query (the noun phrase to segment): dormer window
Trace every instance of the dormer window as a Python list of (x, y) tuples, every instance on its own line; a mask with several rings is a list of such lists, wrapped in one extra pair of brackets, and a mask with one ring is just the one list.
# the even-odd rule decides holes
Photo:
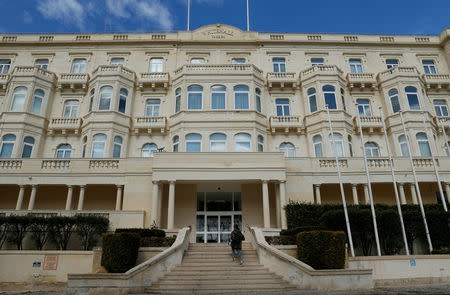
[(324, 59), (322, 58), (311, 58), (311, 65), (314, 66), (319, 66), (324, 65)]
[(204, 64), (206, 63), (204, 58), (192, 58), (191, 60), (191, 64)]
[(112, 58), (110, 62), (110, 65), (120, 66), (124, 66), (125, 62), (124, 58)]
[(232, 60), (232, 64), (244, 64), (246, 63), (246, 59), (244, 58), (233, 58)]

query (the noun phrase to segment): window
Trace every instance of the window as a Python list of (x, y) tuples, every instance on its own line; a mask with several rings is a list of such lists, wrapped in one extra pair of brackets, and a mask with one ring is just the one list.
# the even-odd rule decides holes
[(187, 135), (186, 135), (185, 139), (186, 145), (186, 152), (201, 152), (202, 136), (199, 134), (192, 133)]
[(226, 150), (226, 135), (224, 134), (219, 133), (215, 133), (210, 136), (210, 151), (213, 152), (225, 152)]
[(405, 156), (409, 156), (408, 146), (407, 143), (405, 135), (400, 135), (398, 139), (402, 156), (407, 157)]
[(105, 134), (99, 133), (100, 134), (95, 134), (93, 137), (92, 156), (92, 158), (102, 158), (104, 157), (106, 142), (107, 137)]
[(386, 62), (387, 69), (390, 69), (394, 67), (398, 67), (399, 63), (400, 62), (396, 59), (387, 59)]
[(7, 74), (9, 71), (11, 64), (11, 60), (7, 59), (1, 59), (0, 62), (0, 74)]
[(42, 112), (41, 111), (42, 104), (45, 94), (43, 90), (37, 89), (34, 93), (33, 104), (32, 102), (31, 112), (38, 115)]
[(164, 59), (162, 58), (151, 58), (150, 61), (150, 67), (149, 71), (152, 72), (163, 72), (164, 70)]
[(235, 152), (250, 152), (251, 150), (251, 138), (250, 134), (244, 133), (239, 133), (234, 136), (235, 148)]
[(112, 97), (113, 89), (111, 86), (103, 86), (100, 90), (99, 109), (100, 110), (109, 110), (110, 108), (111, 101)]
[(348, 141), (349, 151), (350, 157), (353, 157), (353, 153), (352, 142), (352, 138), (349, 134), (348, 137)]
[(14, 89), (13, 96), (12, 104), (11, 107), (11, 111), (23, 111), (24, 109), (24, 105), (27, 93), (27, 88), (22, 86)]
[(225, 109), (226, 103), (226, 87), (221, 85), (216, 85), (211, 87), (211, 108), (214, 109)]
[(447, 105), (445, 100), (434, 100), (433, 102), (436, 114), (436, 116), (440, 117), (443, 116), (449, 116)]
[(188, 110), (201, 110), (202, 108), (202, 95), (203, 87), (198, 85), (192, 85), (188, 87)]
[(234, 87), (235, 105), (235, 109), (249, 109), (249, 87), (245, 85), (238, 85)]
[(262, 112), (261, 99), (261, 90), (258, 88), (256, 88), (255, 91), (255, 101), (256, 109), (258, 112)]
[(72, 148), (70, 144), (61, 144), (57, 147), (56, 152), (56, 158), (70, 158), (71, 156), (71, 154)]
[[(331, 156), (336, 156), (342, 157), (344, 156), (343, 145), (343, 139), (341, 134), (336, 132), (332, 134), (329, 135), (329, 139), (331, 150)], [(334, 138), (333, 139), (333, 134), (334, 134)], [(334, 145), (333, 143), (334, 140)]]
[(258, 152), (263, 152), (264, 150), (264, 137), (262, 135), (258, 135), (257, 140), (258, 148)]
[(90, 93), (89, 107), (88, 111), (91, 112), (93, 108), (94, 99), (95, 95), (95, 89), (92, 89)]
[(425, 74), (437, 74), (437, 71), (435, 66), (435, 62), (432, 60), (424, 60), (423, 59), (422, 64), (424, 68)]
[(48, 69), (49, 61), (48, 59), (39, 59), (35, 61), (35, 66), (39, 67), (43, 69)]
[(233, 58), (232, 60), (232, 64), (244, 64), (246, 63), (246, 59), (244, 58)]
[(362, 63), (360, 59), (351, 59), (349, 60), (350, 68), (351, 73), (362, 73), (363, 71), (362, 67)]
[(121, 113), (125, 113), (126, 109), (126, 104), (127, 100), (128, 92), (126, 89), (122, 88), (119, 93), (119, 98), (118, 111)]
[(16, 136), (12, 134), (7, 134), (2, 137), (2, 140), (0, 154), (0, 158), (11, 158), (15, 142), (16, 138)]
[(177, 88), (175, 92), (175, 112), (179, 112), (181, 108), (181, 88)]
[(81, 74), (85, 73), (86, 67), (86, 60), (84, 59), (75, 59), (73, 60), (72, 69), (72, 73)]
[(343, 110), (346, 111), (345, 95), (345, 92), (343, 88), (340, 89), (341, 94), (341, 98)]
[(324, 65), (324, 59), (322, 58), (311, 58), (311, 65), (314, 66), (319, 66)]
[(359, 114), (362, 116), (371, 116), (370, 103), (371, 102), (367, 99), (357, 99), (356, 102), (357, 102)]
[(159, 116), (160, 112), (160, 100), (158, 99), (148, 99), (146, 102), (146, 106), (145, 115), (151, 117), (155, 116)]
[(295, 148), (293, 144), (292, 143), (282, 142), (279, 147), (281, 153), (282, 152), (283, 152), (285, 157), (295, 157)]
[(388, 94), (389, 94), (389, 96), (393, 113), (396, 113), (400, 111), (401, 109), (399, 101), (398, 92), (398, 90), (396, 89), (391, 89)]
[(426, 133), (422, 132), (416, 134), (416, 138), (420, 153), (421, 156), (426, 157), (430, 157), (431, 155), (431, 151), (430, 147)]
[(307, 94), (310, 108), (310, 112), (312, 113), (317, 111), (316, 91), (315, 89), (316, 88), (310, 88), (307, 90)]
[(65, 103), (63, 117), (68, 118), (76, 118), (79, 106), (79, 101), (75, 100), (67, 100)]
[(313, 144), (315, 155), (315, 157), (323, 157), (322, 140), (322, 139), (321, 135), (315, 135), (313, 138)]
[(141, 151), (141, 156), (144, 157), (153, 157), (155, 152), (157, 152), (158, 148), (156, 144), (152, 143), (147, 143), (143, 145)]
[(192, 58), (191, 60), (191, 64), (204, 64), (206, 63), (204, 58)]
[(379, 149), (377, 144), (372, 142), (368, 142), (364, 144), (364, 148), (365, 154), (367, 157), (379, 157)]
[(31, 157), (33, 148), (35, 141), (33, 137), (28, 136), (24, 138), (22, 154), (21, 158), (29, 158)]
[(290, 116), (289, 99), (276, 99), (276, 108), (277, 116)]
[(450, 141), (446, 143), (445, 147), (446, 155), (449, 156), (450, 156)]
[(172, 141), (173, 143), (173, 152), (178, 152), (179, 150), (179, 136), (174, 136)]
[(420, 106), (419, 101), (417, 90), (415, 87), (409, 86), (405, 88), (405, 90), (409, 105), (411, 110), (420, 110)]
[(123, 142), (122, 137), (118, 136), (115, 136), (114, 139), (113, 154), (113, 158), (120, 158), (121, 154), (122, 144)]
[(286, 72), (286, 63), (285, 58), (274, 58), (272, 59), (273, 67), (273, 71), (276, 72)]
[(82, 142), (82, 158), (85, 158), (86, 154), (87, 142), (87, 136), (84, 136)]
[(327, 105), (329, 109), (337, 109), (336, 98), (335, 92), (335, 88), (333, 86), (329, 85), (326, 85), (322, 87), (324, 97), (325, 105)]
[(110, 65), (120, 66), (124, 66), (125, 62), (125, 59), (123, 58), (111, 58)]

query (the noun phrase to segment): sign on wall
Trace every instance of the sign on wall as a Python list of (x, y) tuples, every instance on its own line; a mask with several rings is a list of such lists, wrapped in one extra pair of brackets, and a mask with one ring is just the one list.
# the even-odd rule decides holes
[(55, 270), (57, 269), (58, 261), (58, 255), (45, 255), (43, 269), (46, 270)]

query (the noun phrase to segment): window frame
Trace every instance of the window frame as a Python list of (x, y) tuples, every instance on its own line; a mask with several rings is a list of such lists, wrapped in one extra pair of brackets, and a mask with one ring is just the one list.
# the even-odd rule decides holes
[[(407, 140), (408, 140), (407, 136), (404, 134), (402, 134), (398, 136), (397, 141), (399, 145), (400, 151), (402, 157), (407, 157), (409, 156), (409, 152)], [(404, 138), (404, 142), (403, 140)]]
[(295, 157), (295, 145), (290, 142), (281, 142), (279, 146), (279, 151), (282, 152), (283, 152), (285, 158), (291, 158)]
[(72, 62), (71, 73), (76, 74), (82, 74), (86, 73), (86, 69), (87, 61), (85, 58), (74, 58)]
[(175, 91), (175, 113), (177, 113), (181, 111), (181, 88), (177, 88)]
[[(35, 139), (33, 137), (29, 136), (25, 136), (23, 140), (22, 151), (21, 158), (31, 158), (32, 156), (33, 151), (35, 143)], [(27, 138), (31, 140), (31, 142), (27, 142)]]
[[(323, 96), (325, 105), (326, 107), (328, 104), (328, 109), (331, 110), (336, 110), (338, 109), (337, 105), (336, 94), (336, 89), (333, 85), (327, 84), (322, 87)], [(335, 107), (334, 108), (330, 108), (330, 106), (327, 102), (327, 95), (333, 95), (334, 103)], [(330, 87), (334, 89), (332, 90), (326, 90), (324, 89), (328, 87)]]
[(433, 59), (423, 59), (422, 62), (422, 64), (425, 74), (438, 74), (437, 68), (436, 65), (436, 61)]
[(280, 73), (286, 72), (286, 58), (284, 57), (274, 57), (272, 58), (273, 72)]
[[(75, 99), (69, 99), (64, 102), (63, 117), (66, 118), (76, 118), (78, 117), (79, 101)], [(71, 103), (75, 103), (76, 104), (71, 104)], [(66, 114), (67, 112), (67, 116)]]
[[(251, 136), (249, 133), (241, 132), (237, 133), (236, 133), (233, 138), (234, 146), (234, 152), (250, 152), (252, 151), (252, 147)], [(239, 150), (239, 147), (243, 147), (242, 143), (243, 144), (248, 144), (248, 150), (243, 151)], [(241, 136), (245, 136), (249, 139), (239, 139), (237, 138)]]
[(45, 70), (47, 70), (49, 66), (49, 59), (43, 58), (41, 59), (36, 59), (34, 65), (37, 67), (41, 68)]
[[(313, 143), (313, 147), (315, 156), (317, 158), (322, 158), (323, 156), (323, 143), (322, 136), (319, 134), (315, 134), (312, 139)], [(319, 154), (318, 151), (320, 151), (320, 155), (317, 154)], [(320, 150), (318, 150), (318, 148), (319, 146)]]
[[(107, 140), (108, 138), (106, 134), (102, 133), (96, 133), (92, 138), (92, 143), (91, 158), (105, 158), (106, 148)], [(96, 145), (103, 145), (102, 152), (101, 156), (94, 155), (95, 152), (96, 154)], [(99, 138), (100, 136), (104, 136), (104, 140), (97, 140), (96, 137)]]
[[(291, 116), (290, 113), (290, 99), (288, 98), (277, 98), (276, 100), (275, 98), (276, 115), (278, 116), (282, 116), (286, 117), (287, 116)], [(281, 102), (286, 102), (287, 100), (287, 104)]]
[(247, 61), (246, 58), (232, 58), (231, 61), (232, 64), (246, 64)]
[(202, 64), (206, 64), (206, 59), (201, 57), (195, 57), (190, 59), (190, 64), (200, 65)]
[(118, 112), (125, 114), (126, 112), (127, 100), (129, 91), (125, 88), (120, 88), (119, 92), (118, 107)]
[(262, 111), (262, 104), (261, 102), (262, 92), (260, 88), (256, 87), (255, 90), (255, 107), (256, 111), (257, 111), (261, 113)]
[[(142, 145), (141, 150), (141, 157), (146, 158), (153, 158), (155, 153), (158, 151), (158, 147), (157, 144), (153, 143), (146, 143)], [(147, 154), (148, 152), (148, 156)]]
[(336, 156), (334, 147), (340, 147), (337, 154), (338, 157), (344, 157), (345, 155), (343, 138), (342, 134), (338, 132), (333, 132), (334, 136), (334, 141), (335, 145), (333, 145), (333, 137), (332, 133), (329, 133), (329, 140), (330, 152), (330, 156), (334, 157)]
[[(9, 133), (7, 134), (6, 134), (1, 137), (0, 156), (0, 158), (11, 158), (14, 153), (14, 149), (16, 140), (17, 140), (17, 136), (14, 134)], [(11, 146), (11, 147), (10, 151), (5, 151), (5, 146)], [(14, 139), (4, 139), (9, 136)], [(3, 154), (7, 153), (8, 152), (10, 153), (6, 156)]]
[[(427, 134), (424, 132), (419, 132), (415, 134), (417, 146), (421, 157), (430, 157), (432, 156), (432, 152), (431, 147)], [(424, 155), (423, 153), (423, 147), (424, 147), (427, 149), (426, 153), (428, 154)], [(421, 137), (422, 135), (425, 136), (425, 139), (421, 138), (419, 138), (419, 134)], [(425, 147), (424, 145), (425, 145), (427, 146)]]
[[(435, 111), (437, 117), (448, 117), (449, 115), (448, 107), (447, 105), (447, 101), (444, 99), (434, 99), (433, 102), (433, 104)], [(436, 104), (436, 102), (443, 102), (443, 104)]]
[(160, 73), (164, 72), (165, 65), (165, 61), (163, 57), (151, 57), (149, 61), (149, 72), (152, 73)]
[[(188, 152), (202, 152), (202, 135), (198, 133), (190, 133), (185, 136), (185, 151)], [(190, 150), (189, 146), (193, 144), (199, 144), (199, 150)], [(199, 139), (188, 139), (189, 136), (195, 136), (193, 135), (197, 136), (198, 134)]]
[[(222, 133), (214, 133), (209, 136), (209, 137), (210, 146), (209, 144), (210, 152), (227, 152), (227, 138), (226, 134)], [(216, 144), (221, 144), (223, 145), (223, 149), (221, 150), (213, 150), (213, 145), (215, 145)], [(224, 136), (220, 139), (213, 139), (212, 137), (216, 135)]]
[[(406, 86), (404, 89), (407, 100), (408, 101), (409, 109), (413, 111), (418, 111), (422, 109), (422, 108), (419, 95), (418, 90), (416, 87), (412, 86)], [(416, 97), (417, 101), (418, 108), (412, 108), (411, 102), (413, 102), (409, 99), (413, 99), (414, 95)], [(415, 92), (411, 92), (406, 89), (411, 88), (415, 89)]]
[[(187, 102), (188, 106), (188, 110), (193, 111), (191, 110), (198, 111), (203, 110), (203, 86), (196, 84), (191, 84), (193, 85), (189, 85), (187, 89), (188, 91), (188, 100)], [(193, 108), (190, 103), (191, 101), (194, 97), (191, 98), (191, 95), (197, 95), (195, 94), (200, 95), (200, 108)], [(188, 89), (193, 87), (199, 87), (202, 89), (200, 90), (190, 90)]]
[(179, 152), (179, 144), (180, 142), (179, 137), (180, 136), (176, 135), (172, 138), (172, 151), (175, 152)]
[[(146, 99), (145, 108), (145, 116), (150, 117), (155, 117), (160, 116), (161, 100), (162, 99), (156, 98), (148, 98), (150, 99)], [(156, 103), (150, 103), (152, 102), (158, 102)]]
[[(214, 110), (225, 110), (227, 105), (227, 101), (226, 96), (227, 91), (226, 86), (222, 85), (214, 85), (210, 87), (211, 99), (211, 109)], [(214, 95), (223, 95), (223, 108), (215, 107), (214, 106)], [(218, 87), (222, 87), (226, 90), (214, 90), (215, 87), (217, 89)], [(221, 96), (220, 98), (222, 98)], [(216, 98), (217, 100), (217, 97)]]
[[(27, 99), (28, 93), (28, 88), (24, 86), (19, 86), (13, 89), (13, 97), (11, 103), (10, 111), (15, 112), (24, 112), (25, 110), (25, 103)], [(18, 98), (22, 99), (21, 105), (21, 109), (17, 108), (16, 106), (17, 100)]]
[(11, 59), (0, 59), (0, 74), (8, 74), (11, 67), (12, 62)]
[[(64, 144), (59, 144), (56, 149), (55, 154), (55, 158), (62, 159), (67, 158), (71, 158), (72, 148), (72, 146), (71, 145), (67, 143), (62, 143)], [(62, 152), (62, 157), (59, 157), (59, 152)], [(65, 155), (69, 154), (68, 155), (68, 156)], [(70, 148), (67, 148), (68, 147)]]
[[(123, 66), (121, 67), (125, 66), (125, 58), (121, 57), (112, 57), (110, 60), (110, 65), (115, 66)], [(117, 61), (121, 60), (121, 62), (119, 62)]]
[[(111, 109), (111, 104), (113, 96), (114, 89), (112, 86), (108, 85), (105, 85), (101, 87), (99, 93), (99, 99), (98, 110), (101, 111), (110, 111)], [(104, 100), (108, 102), (108, 108), (103, 108), (107, 105), (105, 103), (105, 106), (102, 106), (102, 101), (104, 104)], [(108, 96), (109, 94), (109, 98)]]
[[(234, 105), (234, 109), (237, 110), (249, 110), (250, 108), (250, 102), (249, 100), (250, 90), (249, 86), (248, 86), (244, 84), (238, 84), (240, 85), (236, 85), (233, 87)], [(246, 94), (246, 101), (247, 107), (245, 108), (237, 108), (237, 94)], [(235, 90), (239, 87), (245, 87), (248, 89), (246, 90)]]
[[(372, 116), (371, 107), (371, 102), (369, 98), (358, 98), (360, 99), (356, 99), (358, 111), (360, 116), (364, 116), (368, 117)], [(359, 103), (361, 102), (368, 102), (366, 103)]]
[[(401, 107), (400, 102), (398, 89), (394, 88), (393, 88), (389, 90), (388, 93), (390, 103), (393, 114), (395, 114), (401, 111)], [(394, 108), (393, 100), (395, 97), (396, 101), (396, 102), (398, 106), (398, 110), (396, 111)]]
[[(314, 57), (310, 58), (311, 67), (312, 66), (323, 66), (325, 61), (326, 60), (322, 57)], [(319, 61), (320, 60), (322, 61)]]
[(257, 138), (257, 151), (260, 152), (264, 152), (264, 137), (262, 135), (258, 135)]
[(356, 74), (360, 73), (364, 73), (363, 64), (363, 63), (362, 59), (358, 58), (351, 58), (350, 60), (349, 58), (350, 73), (354, 73)]
[(90, 94), (89, 98), (90, 96), (89, 103), (88, 112), (90, 112), (94, 109), (93, 108), (95, 97), (95, 88), (94, 88), (90, 90)]
[(364, 144), (364, 152), (366, 156), (366, 157), (375, 158), (380, 157), (380, 151), (379, 147), (375, 142), (369, 141)]
[(112, 158), (120, 158), (122, 153), (123, 142), (123, 138), (120, 136), (116, 135), (113, 140), (113, 149)]
[(385, 62), (387, 69), (391, 69), (399, 66), (399, 61), (398, 59), (388, 58), (390, 59), (385, 59)]
[(32, 103), (31, 107), (30, 112), (37, 115), (41, 115), (42, 110), (42, 106), (45, 98), (45, 92), (41, 89), (36, 89), (34, 92)]

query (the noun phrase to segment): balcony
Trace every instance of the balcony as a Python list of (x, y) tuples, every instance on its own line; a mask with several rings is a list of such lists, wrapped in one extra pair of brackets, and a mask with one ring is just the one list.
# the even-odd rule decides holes
[(425, 74), (422, 76), (427, 89), (428, 90), (436, 90), (438, 91), (442, 89), (449, 91), (450, 91), (450, 74)]
[(330, 77), (335, 77), (339, 78), (343, 80), (343, 71), (338, 68), (337, 66), (333, 65), (316, 65), (301, 72), (300, 75), (301, 83), (304, 83), (309, 80), (316, 77), (324, 77), (326, 80)]
[(6, 91), (7, 86), (9, 81), (9, 75), (7, 74), (0, 74), (0, 90), (5, 91)]
[(151, 117), (146, 116), (142, 117), (138, 117), (134, 118), (133, 123), (133, 125), (132, 130), (133, 128), (135, 134), (137, 134), (141, 131), (145, 131), (149, 134), (156, 130), (163, 134), (164, 134), (167, 129), (166, 127), (167, 125), (167, 118), (162, 116), (155, 116)]
[(138, 87), (142, 90), (144, 87), (149, 86), (153, 89), (158, 88), (156, 87), (161, 87), (167, 90), (169, 86), (169, 73), (152, 72), (149, 72), (145, 73), (140, 73), (139, 76), (138, 83)]
[(92, 75), (93, 79), (99, 76), (103, 76), (107, 77), (114, 76), (118, 76), (130, 81), (134, 83), (135, 81), (135, 75), (133, 71), (129, 69), (122, 66), (116, 65), (102, 65), (97, 68), (97, 69), (93, 71)]
[(262, 70), (251, 64), (218, 64), (214, 65), (210, 64), (186, 64), (176, 70), (175, 73), (176, 76), (187, 75), (198, 75), (202, 76), (221, 75), (239, 76), (246, 75), (252, 75), (261, 79), (263, 74)]
[(350, 89), (351, 91), (355, 88), (359, 88), (361, 91), (368, 88), (372, 91), (376, 90), (377, 84), (375, 74), (371, 73), (348, 73), (347, 76), (347, 82)]
[[(382, 120), (380, 116), (360, 116), (360, 118), (361, 126), (363, 130), (367, 130), (369, 133), (380, 132), (382, 131)], [(357, 117), (354, 118), (354, 122), (355, 128), (357, 133), (359, 133), (359, 128), (358, 121)]]
[(52, 84), (56, 83), (56, 75), (53, 73), (49, 71), (36, 66), (16, 66), (14, 69), (12, 76), (15, 77), (32, 77), (40, 79)]
[(120, 112), (114, 111), (108, 110), (110, 111), (106, 111), (92, 111), (85, 115), (82, 119), (82, 123), (81, 127), (82, 129), (87, 128), (90, 126), (94, 126), (94, 128), (111, 128), (118, 127), (128, 129), (131, 127), (131, 121), (129, 116)]
[(381, 84), (396, 78), (407, 79), (420, 79), (420, 74), (416, 68), (414, 67), (394, 67), (385, 71), (381, 72), (377, 75), (378, 83)]
[(78, 89), (87, 90), (89, 84), (89, 80), (90, 78), (88, 74), (84, 73), (85, 74), (67, 73), (62, 73), (59, 78), (57, 87), (60, 89), (68, 88), (72, 90)]
[(283, 72), (269, 72), (271, 73), (267, 73), (267, 83), (269, 90), (274, 87), (278, 87), (282, 89), (286, 87), (288, 87), (294, 89), (297, 87), (297, 80), (298, 80), (295, 73)]
[[(316, 130), (324, 128), (329, 128), (329, 124), (328, 115), (326, 110), (320, 110), (305, 116), (304, 121), (305, 128), (313, 130)], [(342, 110), (329, 110), (330, 118), (333, 123), (333, 127), (340, 128), (354, 128), (354, 123), (352, 120), (352, 116), (346, 112)]]
[(292, 130), (298, 133), (302, 132), (302, 122), (300, 116), (274, 116), (270, 117), (270, 129), (272, 133), (274, 133), (278, 130), (282, 130), (284, 133), (288, 133)]
[(438, 117), (434, 117), (435, 124), (437, 125), (438, 132), (441, 132), (443, 127), (445, 130), (449, 130), (450, 128), (450, 116), (436, 116)]
[(81, 124), (82, 122), (81, 118), (52, 118), (50, 121), (48, 128), (48, 134), (51, 135), (55, 135), (55, 133), (59, 132), (63, 135), (67, 135), (68, 133), (73, 132), (73, 134), (78, 135), (81, 128)]

